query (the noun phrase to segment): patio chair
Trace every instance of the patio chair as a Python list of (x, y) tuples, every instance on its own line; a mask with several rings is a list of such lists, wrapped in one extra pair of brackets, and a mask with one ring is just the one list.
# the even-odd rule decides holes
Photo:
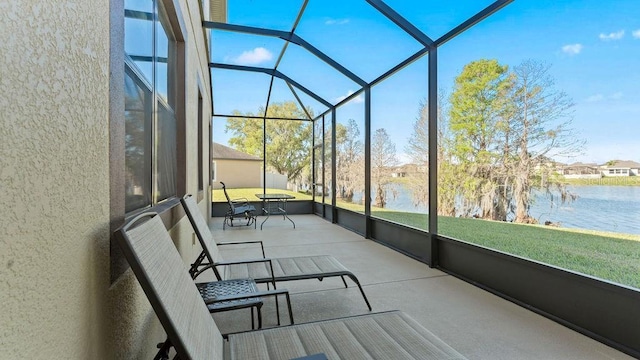
[[(212, 269), (217, 279), (222, 280), (242, 278), (252, 278), (258, 283), (273, 283), (275, 289), (277, 282), (312, 279), (317, 279), (321, 281), (325, 278), (334, 277), (340, 277), (345, 287), (348, 287), (345, 276), (350, 278), (358, 287), (370, 312), (372, 308), (357, 277), (336, 259), (329, 255), (277, 258), (266, 258), (262, 241), (224, 243), (218, 244), (214, 241), (206, 221), (192, 196), (188, 194), (181, 199), (182, 204), (203, 249), (201, 253), (191, 267), (189, 271), (194, 278), (208, 269)], [(249, 244), (258, 242), (262, 251), (262, 259), (247, 261), (223, 261), (217, 246), (228, 245)]]
[(248, 199), (244, 198), (230, 199), (225, 186), (224, 182), (220, 182), (222, 186), (223, 191), (228, 203), (229, 207), (224, 219), (223, 226), (223, 231), (227, 225), (233, 228), (234, 224), (233, 221), (236, 219), (242, 219), (247, 222), (243, 226), (249, 226), (254, 223), (254, 228), (256, 228), (257, 212), (256, 208), (253, 205), (249, 204)]
[[(278, 289), (263, 291), (259, 290), (256, 283), (253, 279), (245, 279), (238, 279), (195, 283), (196, 287), (208, 309), (210, 313), (214, 313), (247, 308), (251, 309), (251, 323), (252, 329), (255, 329), (254, 314), (255, 309), (258, 321), (258, 328), (262, 328), (262, 315), (261, 311), (263, 304), (263, 297), (271, 296), (275, 297), (277, 323), (280, 325), (280, 315), (278, 303), (278, 296), (283, 295), (286, 297), (289, 313), (290, 322), (294, 323), (288, 290), (284, 289)], [(159, 238), (167, 238), (171, 241), (169, 234), (161, 221), (161, 227), (157, 226), (147, 235)], [(146, 219), (157, 219), (157, 213), (149, 212), (140, 215), (132, 220), (129, 226)]]
[[(161, 346), (155, 359), (168, 359), (171, 346), (177, 351), (175, 358), (217, 360), (231, 359), (254, 360), (279, 360), (305, 357), (309, 359), (392, 359), (396, 360), (411, 359), (464, 359), (464, 357), (440, 339), (405, 314), (398, 311), (371, 314), (261, 330), (231, 334), (223, 336), (201, 298), (195, 285), (184, 268), (182, 260), (158, 216), (151, 216), (143, 214), (127, 224), (117, 232), (116, 237), (130, 265), (167, 335), (167, 339)], [(133, 227), (143, 217), (149, 219)]]

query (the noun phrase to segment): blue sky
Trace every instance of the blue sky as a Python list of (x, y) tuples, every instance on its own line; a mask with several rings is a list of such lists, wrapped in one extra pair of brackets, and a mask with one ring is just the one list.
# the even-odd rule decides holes
[[(571, 159), (557, 159), (568, 162), (578, 161), (602, 163), (610, 159), (640, 160), (640, 0), (599, 1), (595, 0), (517, 0), (439, 48), (438, 88), (450, 92), (455, 77), (466, 63), (483, 58), (496, 59), (503, 65), (515, 66), (528, 58), (548, 63), (557, 88), (573, 99), (573, 127), (575, 135), (587, 141), (584, 152)], [(362, 0), (310, 0), (296, 32), (300, 36), (366, 81), (370, 81), (420, 49), (420, 45)], [(427, 96), (427, 58), (424, 57), (372, 89), (372, 130), (384, 127), (395, 143), (400, 161), (407, 161), (403, 148), (411, 132), (420, 104)], [(386, 2), (430, 37), (436, 39), (492, 2), (487, 0), (433, 1), (386, 0)], [(277, 69), (332, 103), (358, 89), (357, 85), (298, 46), (290, 45)], [(262, 74), (245, 74), (233, 71), (213, 70), (215, 113), (229, 114), (234, 109), (254, 113), (265, 103), (270, 77)], [(280, 39), (215, 31), (211, 61), (273, 68), (284, 43)], [(290, 31), (302, 0), (229, 0), (228, 19), (230, 23)], [(338, 122), (345, 123), (352, 117), (363, 127), (363, 98), (357, 98), (338, 109)], [(283, 81), (275, 80), (271, 101), (292, 100), (293, 96)], [(216, 118), (214, 122), (214, 141), (225, 143), (230, 135), (224, 133), (224, 119)], [(326, 110), (321, 104), (299, 92), (303, 100), (318, 112)]]

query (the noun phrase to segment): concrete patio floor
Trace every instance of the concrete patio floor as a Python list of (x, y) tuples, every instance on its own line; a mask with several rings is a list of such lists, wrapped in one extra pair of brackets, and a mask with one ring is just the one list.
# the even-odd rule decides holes
[[(235, 227), (222, 230), (222, 218), (212, 218), (210, 227), (217, 242), (263, 240), (267, 257), (281, 257), (332, 254), (358, 277), (375, 312), (398, 309), (408, 314), (455, 349), (470, 359), (633, 359), (627, 355), (508, 301), (426, 265), (314, 215), (290, 216), (296, 224), (295, 230), (290, 222), (276, 216), (269, 219), (260, 231), (261, 216), (257, 227)], [(295, 323), (299, 323), (369, 313), (366, 305), (356, 286), (347, 279), (349, 288), (345, 289), (339, 277), (321, 281), (311, 280), (279, 283), (279, 288), (287, 288), (290, 292)], [(223, 333), (250, 330), (250, 312), (245, 309), (216, 314), (214, 318)], [(261, 256), (257, 245), (223, 246), (222, 253), (226, 261), (236, 258), (257, 258)], [(263, 307), (264, 327), (276, 326), (275, 305), (270, 298)], [(283, 297), (280, 305), (283, 324), (289, 323)], [(209, 273), (200, 277), (198, 281), (210, 280), (213, 274)]]

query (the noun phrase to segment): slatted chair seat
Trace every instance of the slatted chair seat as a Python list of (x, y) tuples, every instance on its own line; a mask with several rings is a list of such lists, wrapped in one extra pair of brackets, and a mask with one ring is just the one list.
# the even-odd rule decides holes
[(230, 335), (228, 341), (229, 360), (274, 360), (298, 358), (315, 354), (323, 354), (328, 359), (386, 359), (390, 360), (403, 359), (464, 359), (463, 356), (407, 315), (399, 311), (392, 311), (317, 322)]
[[(340, 276), (351, 272), (333, 257), (328, 255), (321, 255), (319, 256), (312, 256), (285, 258), (272, 258), (273, 276), (278, 281), (312, 279)], [(267, 263), (261, 262), (260, 263), (242, 264), (233, 264), (228, 266), (226, 277), (230, 279), (235, 279), (248, 277), (256, 280), (257, 283), (269, 282), (271, 278), (270, 268)]]
[(420, 359), (465, 359), (462, 355), (403, 313), (396, 311), (351, 317), (229, 335), (226, 342), (218, 328), (198, 290), (185, 268), (181, 258), (158, 214), (142, 214), (133, 219), (116, 233), (116, 237), (133, 271), (167, 334), (167, 339), (156, 358), (168, 359), (170, 347), (175, 347), (176, 358), (200, 360), (283, 360), (318, 354), (329, 359), (411, 360)]
[[(203, 250), (196, 261), (191, 266), (190, 272), (194, 278), (208, 269), (212, 269), (217, 279), (225, 280), (250, 277), (258, 283), (273, 283), (287, 281), (313, 279), (321, 280), (331, 277), (340, 277), (347, 288), (345, 277), (350, 278), (357, 286), (369, 310), (373, 310), (357, 277), (337, 260), (333, 256), (327, 255), (300, 257), (266, 258), (264, 254), (264, 248), (261, 241), (252, 241), (260, 244), (264, 258), (260, 259), (233, 261), (224, 261), (217, 246), (226, 245), (230, 243), (216, 244), (206, 221), (199, 209), (195, 201), (191, 195), (186, 195), (180, 200), (190, 221)], [(245, 244), (249, 242), (244, 242), (235, 244)]]

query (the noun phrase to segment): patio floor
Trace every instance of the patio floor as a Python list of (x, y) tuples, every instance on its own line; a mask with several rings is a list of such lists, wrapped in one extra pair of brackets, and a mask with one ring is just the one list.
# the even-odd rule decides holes
[[(329, 254), (335, 256), (360, 279), (374, 312), (398, 309), (405, 312), (469, 359), (633, 359), (626, 355), (526, 309), (392, 250), (314, 215), (291, 215), (296, 224), (295, 231), (290, 222), (274, 216), (265, 223), (263, 231), (249, 227), (235, 227), (222, 231), (222, 218), (213, 218), (210, 226), (217, 242), (263, 240), (267, 257), (276, 257)], [(345, 289), (339, 277), (319, 281), (311, 280), (280, 283), (279, 287), (289, 289), (296, 323), (368, 313), (367, 308), (356, 286), (348, 280), (349, 288)], [(213, 317), (223, 333), (250, 329), (249, 311), (245, 309), (218, 314)], [(243, 246), (224, 247), (223, 254), (226, 260), (241, 257), (257, 258), (261, 255), (257, 246)], [(264, 327), (276, 325), (274, 303), (268, 299), (263, 308)], [(283, 324), (288, 324), (285, 307), (281, 304)], [(204, 275), (197, 280), (209, 280)]]

